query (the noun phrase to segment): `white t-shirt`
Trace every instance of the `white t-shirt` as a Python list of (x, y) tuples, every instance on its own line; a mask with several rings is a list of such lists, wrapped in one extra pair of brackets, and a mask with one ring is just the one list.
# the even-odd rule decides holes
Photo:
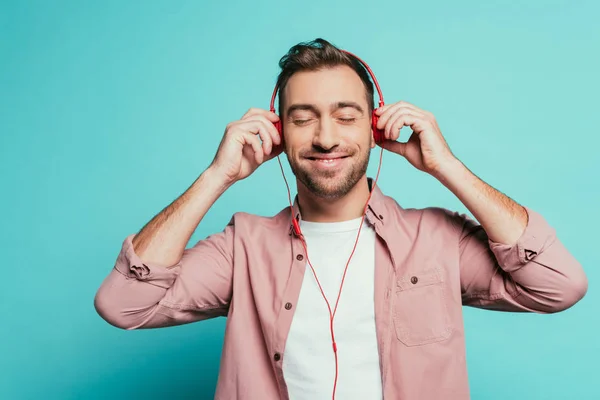
[[(336, 399), (382, 399), (382, 390), (374, 310), (374, 295), (375, 231), (365, 220), (357, 247), (348, 268), (334, 321), (334, 328), (338, 357), (338, 378), (336, 390)], [(310, 267), (307, 262), (301, 290), (284, 351), (283, 372), (291, 400), (308, 400), (331, 399), (335, 374), (335, 360), (331, 340), (329, 312)], [(300, 225), (307, 244), (309, 258), (333, 312), (345, 266), (353, 248), (362, 218), (334, 223), (321, 223), (301, 221)]]

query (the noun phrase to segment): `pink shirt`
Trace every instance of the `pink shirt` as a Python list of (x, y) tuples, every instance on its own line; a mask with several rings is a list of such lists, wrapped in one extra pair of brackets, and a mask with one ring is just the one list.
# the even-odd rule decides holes
[[(505, 311), (550, 313), (564, 310), (579, 301), (587, 291), (587, 279), (581, 266), (557, 238), (555, 232), (539, 214), (526, 207), (529, 217), (526, 229), (515, 245), (506, 245), (490, 241), (481, 226), (465, 215), (439, 208), (404, 209), (375, 187), (365, 219), (374, 227), (377, 237), (375, 255), (375, 320), (384, 399), (414, 400), (469, 399), (462, 305)], [(301, 242), (290, 229), (290, 207), (269, 218), (237, 212), (222, 232), (210, 236), (187, 249), (179, 263), (168, 267), (145, 263), (134, 253), (131, 234), (125, 239), (114, 267), (97, 292), (95, 304), (98, 313), (112, 325), (125, 329), (161, 327), (189, 323), (219, 316), (228, 317), (215, 399), (289, 399), (282, 369), (286, 341), (306, 268), (306, 259)], [(291, 211), (300, 218), (296, 203)]]

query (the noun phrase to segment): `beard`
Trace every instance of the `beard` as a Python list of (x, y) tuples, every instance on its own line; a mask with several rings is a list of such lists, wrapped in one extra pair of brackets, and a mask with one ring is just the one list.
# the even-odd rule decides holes
[(306, 153), (313, 154), (317, 153), (324, 154), (330, 153), (321, 149), (314, 148), (309, 152), (301, 152), (299, 157), (301, 161), (288, 157), (291, 169), (298, 180), (312, 193), (318, 197), (329, 199), (338, 199), (348, 194), (351, 190), (366, 173), (370, 157), (370, 149), (362, 153), (345, 153), (351, 155), (346, 160), (343, 168), (332, 170), (320, 170), (312, 167), (309, 162), (304, 158)]

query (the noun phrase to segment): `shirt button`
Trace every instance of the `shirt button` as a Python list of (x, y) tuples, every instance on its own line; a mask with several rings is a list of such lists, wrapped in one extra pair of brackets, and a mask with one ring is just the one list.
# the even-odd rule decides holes
[(280, 353), (275, 353), (274, 355), (274, 359), (275, 361), (279, 361), (281, 358), (281, 357)]
[(288, 310), (290, 310), (292, 307), (292, 303), (288, 302), (285, 305), (285, 309)]
[(411, 279), (411, 283), (414, 284), (416, 284), (418, 282), (418, 278), (415, 276), (414, 275)]
[(525, 257), (528, 261), (535, 257), (538, 254), (534, 251), (526, 249), (525, 252)]
[(296, 257), (296, 258), (298, 261), (302, 261), (304, 257), (303, 256), (302, 254), (298, 254)]

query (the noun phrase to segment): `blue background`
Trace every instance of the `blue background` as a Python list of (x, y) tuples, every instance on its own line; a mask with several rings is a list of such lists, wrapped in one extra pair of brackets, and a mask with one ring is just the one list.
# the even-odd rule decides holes
[[(465, 309), (468, 365), (473, 399), (600, 399), (597, 360), (600, 355), (597, 230), (600, 225), (599, 133), (600, 5), (591, 1), (454, 1), (450, 2), (350, 1), (258, 1), (161, 1), (26, 1), (0, 2), (0, 248), (2, 277), (0, 283), (0, 399), (213, 398), (225, 324), (224, 318), (173, 328), (130, 332), (111, 327), (97, 315), (92, 304), (95, 292), (112, 267), (125, 236), (134, 232), (184, 191), (211, 161), (227, 123), (240, 117), (250, 106), (267, 108), (281, 56), (295, 43), (321, 37), (366, 59), (377, 75), (388, 103), (405, 100), (434, 113), (454, 153), (477, 175), (515, 200), (542, 213), (588, 273), (590, 288), (586, 297), (573, 308), (555, 315), (513, 314)], [(189, 244), (222, 229), (236, 210), (271, 216), (286, 205), (287, 195), (276, 161), (262, 166), (252, 177), (235, 185), (211, 208)], [(445, 187), (392, 153), (386, 153), (379, 185), (405, 207), (440, 206), (459, 211), (467, 210)], [(375, 175), (376, 162), (371, 162), (370, 175)]]

